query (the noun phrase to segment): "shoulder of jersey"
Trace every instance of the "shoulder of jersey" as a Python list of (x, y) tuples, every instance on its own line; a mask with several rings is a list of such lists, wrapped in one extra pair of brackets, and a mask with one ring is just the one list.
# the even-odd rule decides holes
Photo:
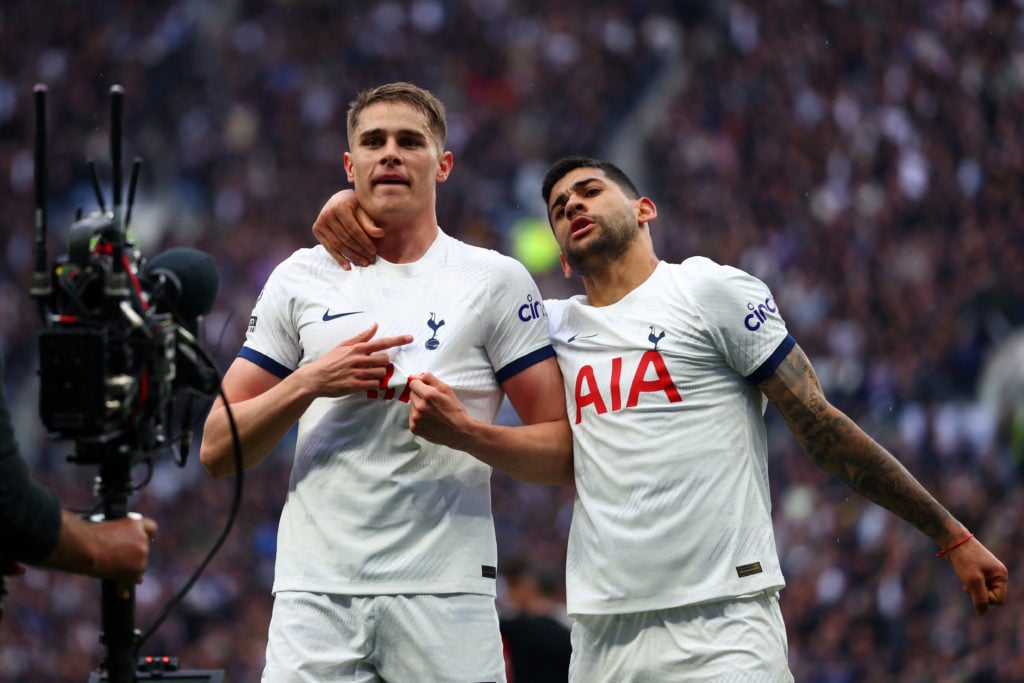
[(480, 259), (484, 258), (497, 261), (507, 260), (516, 261), (511, 257), (499, 252), (492, 248), (479, 246), (468, 243), (454, 237), (447, 235), (453, 249), (467, 258), (473, 258)]
[(722, 267), (720, 264), (707, 257), (701, 256), (692, 256), (677, 264), (669, 264), (674, 268), (680, 268), (693, 273), (707, 273), (712, 272)]

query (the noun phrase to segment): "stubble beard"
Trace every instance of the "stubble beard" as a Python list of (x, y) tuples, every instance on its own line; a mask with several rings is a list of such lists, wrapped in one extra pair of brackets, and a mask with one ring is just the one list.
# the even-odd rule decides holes
[(626, 252), (638, 235), (635, 224), (623, 216), (613, 219), (599, 219), (598, 232), (584, 245), (575, 245), (569, 236), (563, 248), (563, 253), (568, 264), (576, 274), (588, 276), (607, 267)]

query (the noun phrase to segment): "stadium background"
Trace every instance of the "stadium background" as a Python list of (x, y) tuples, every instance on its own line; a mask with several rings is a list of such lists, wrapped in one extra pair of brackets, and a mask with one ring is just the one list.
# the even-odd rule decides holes
[[(325, 198), (344, 185), (345, 105), (358, 89), (400, 78), (430, 88), (448, 104), (455, 173), (439, 194), (440, 225), (453, 235), (551, 265), (530, 243), (544, 214), (537, 187), (548, 162), (569, 151), (610, 157), (628, 170), (661, 210), (654, 229), (659, 255), (669, 261), (700, 254), (747, 269), (771, 285), (792, 331), (812, 359), (831, 398), (887, 446), (1008, 565), (1011, 604), (977, 619), (946, 561), (935, 559), (933, 543), (890, 514), (865, 503), (812, 466), (771, 413), (771, 476), (778, 541), (788, 582), (782, 601), (797, 681), (1024, 681), (1024, 633), (1017, 580), (1024, 563), (1024, 390), (1021, 329), (1024, 318), (1024, 3), (992, 0), (802, 1), (391, 0), (386, 2), (16, 1), (0, 7), (0, 324), (18, 438), (35, 474), (75, 507), (91, 507), (93, 469), (64, 463), (69, 444), (47, 442), (38, 420), (35, 338), (39, 323), (28, 295), (33, 259), (32, 86), (49, 84), (51, 261), (76, 207), (96, 208), (84, 159), (96, 158), (109, 196), (109, 87), (125, 86), (125, 158), (145, 161), (132, 224), (146, 256), (182, 244), (211, 252), (223, 278), (217, 305), (207, 320), (207, 342), (225, 368), (239, 344), (254, 297), (274, 264), (312, 239), (309, 228)], [(190, 668), (224, 668), (233, 682), (258, 680), (269, 613), (275, 527), (289, 469), (288, 443), (247, 477), (241, 520), (203, 577), (143, 652), (177, 655)], [(80, 682), (100, 659), (98, 581), (32, 570), (14, 581), (0, 628), (0, 680)], [(138, 590), (137, 625), (144, 630), (208, 549), (226, 517), (232, 482), (207, 479), (194, 455), (182, 470), (160, 456), (153, 479), (131, 505), (161, 523), (146, 581)], [(560, 567), (571, 506), (572, 490), (519, 484), (496, 474), (493, 493), (500, 555)], [(556, 271), (537, 272), (548, 297), (576, 291)]]

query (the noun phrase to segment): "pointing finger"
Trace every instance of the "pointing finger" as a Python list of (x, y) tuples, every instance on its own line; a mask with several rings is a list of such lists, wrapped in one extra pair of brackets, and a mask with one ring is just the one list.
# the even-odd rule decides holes
[(354, 336), (340, 343), (339, 346), (349, 346), (370, 340), (376, 334), (378, 327), (378, 323), (373, 323), (370, 327), (360, 332)]
[(370, 340), (364, 343), (365, 348), (368, 353), (373, 353), (387, 349), (408, 344), (414, 340), (413, 336), (406, 334)]

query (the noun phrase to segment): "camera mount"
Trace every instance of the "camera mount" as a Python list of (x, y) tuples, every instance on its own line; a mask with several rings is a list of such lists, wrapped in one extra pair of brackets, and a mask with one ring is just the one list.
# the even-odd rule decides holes
[[(135, 491), (130, 474), (135, 464), (149, 463), (156, 452), (169, 446), (168, 429), (176, 397), (186, 392), (210, 397), (219, 390), (219, 369), (199, 343), (200, 317), (211, 308), (220, 282), (212, 258), (192, 249), (171, 250), (148, 263), (129, 237), (131, 207), (141, 162), (134, 161), (127, 206), (122, 206), (122, 115), (124, 91), (119, 84), (110, 88), (111, 114), (112, 208), (107, 211), (94, 164), (89, 164), (100, 210), (82, 218), (80, 211), (69, 230), (68, 253), (47, 267), (46, 86), (41, 84), (34, 88), (36, 115), (35, 160), (36, 265), (30, 293), (38, 304), (42, 327), (39, 334), (40, 416), (52, 439), (71, 439), (77, 447), (69, 462), (99, 466), (96, 494), (102, 500), (102, 512), (90, 518), (95, 523), (129, 516), (128, 497)], [(108, 651), (100, 672), (94, 672), (88, 680), (124, 683), (152, 679), (217, 683), (224, 681), (223, 671), (178, 671), (176, 657), (138, 659), (137, 651), (143, 639), (134, 625), (135, 589), (104, 578), (102, 582), (102, 642)], [(190, 435), (191, 409), (185, 419), (179, 465), (184, 466)], [(236, 512), (241, 489), (237, 481)], [(215, 549), (230, 529), (230, 522)]]

